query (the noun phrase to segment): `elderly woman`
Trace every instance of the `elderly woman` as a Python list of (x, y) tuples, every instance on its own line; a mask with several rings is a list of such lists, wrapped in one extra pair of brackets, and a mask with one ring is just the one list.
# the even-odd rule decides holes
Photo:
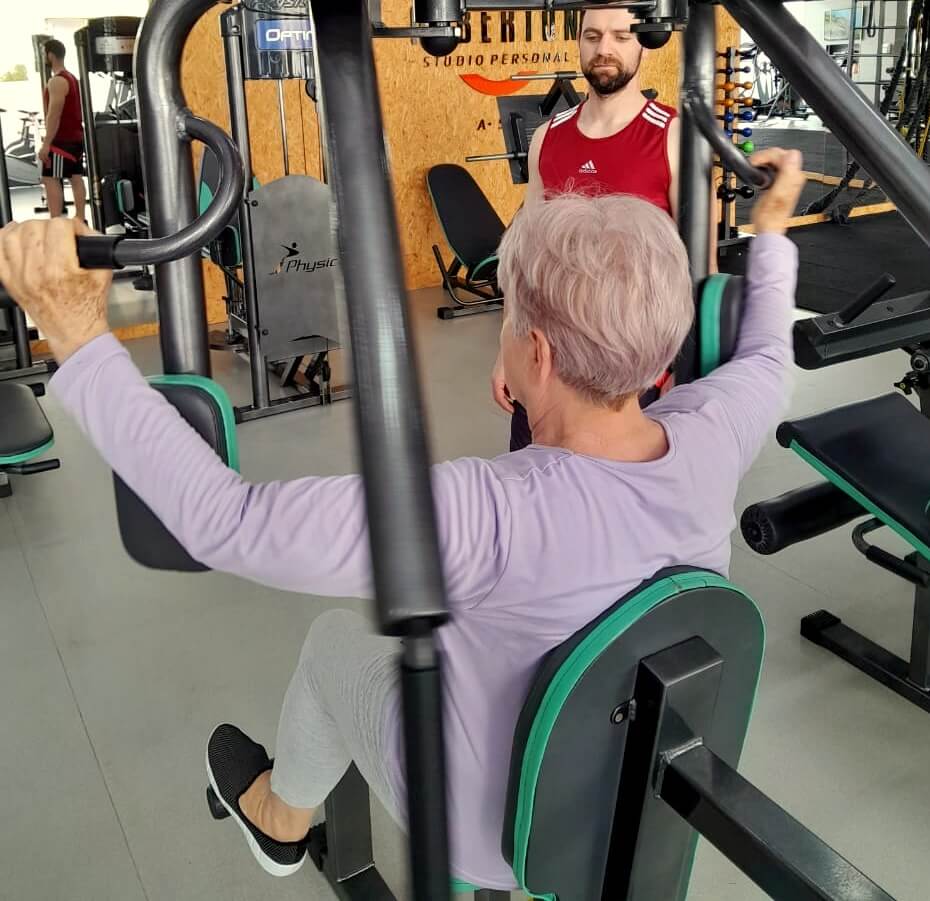
[[(693, 300), (685, 251), (669, 216), (640, 200), (622, 196), (553, 199), (518, 216), (501, 245), (500, 279), (508, 301), (501, 341), (510, 390), (528, 409), (535, 445), (493, 460), (461, 459), (434, 467), (433, 485), (452, 620), (442, 631), (453, 874), (486, 887), (508, 889), (515, 884), (499, 848), (513, 730), (532, 678), (542, 657), (659, 569), (684, 564), (727, 572), (736, 488), (784, 407), (791, 356), (789, 340), (797, 251), (783, 235), (803, 183), (799, 154), (771, 150), (759, 158), (779, 171), (774, 187), (758, 202), (742, 332), (734, 359), (700, 382), (682, 385), (642, 412), (636, 398), (674, 359), (691, 326)], [(251, 484), (226, 467), (166, 401), (147, 384), (105, 322), (109, 276), (78, 269), (73, 238), (83, 227), (60, 221), (12, 226), (0, 233), (0, 278), (45, 333), (62, 366), (51, 383), (55, 394), (117, 473), (142, 497), (196, 560), (272, 587), (314, 595), (371, 597), (372, 580), (362, 483), (356, 476)], [(404, 770), (396, 643), (368, 632), (365, 620), (347, 611), (320, 615), (311, 628), (283, 705), (273, 764), (264, 748), (230, 725), (218, 727), (207, 744), (209, 780), (241, 827), (258, 862), (270, 873), (286, 875), (302, 865), (310, 820), (353, 760), (382, 801), (401, 821), (408, 775)]]

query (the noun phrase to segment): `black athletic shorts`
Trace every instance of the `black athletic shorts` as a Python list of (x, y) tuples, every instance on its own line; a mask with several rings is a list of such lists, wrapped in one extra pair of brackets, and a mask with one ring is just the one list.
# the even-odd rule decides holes
[(84, 150), (83, 143), (60, 142), (52, 146), (50, 153), (50, 165), (44, 165), (42, 173), (43, 177), (63, 179), (84, 175)]

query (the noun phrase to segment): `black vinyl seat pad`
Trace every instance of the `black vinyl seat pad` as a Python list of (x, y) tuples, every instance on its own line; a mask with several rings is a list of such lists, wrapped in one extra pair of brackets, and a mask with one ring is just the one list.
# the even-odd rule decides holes
[(797, 453), (826, 478), (862, 505), (864, 509), (893, 529), (917, 551), (930, 560), (930, 520), (927, 509), (930, 501), (930, 470), (926, 462), (930, 449), (930, 422), (901, 394), (890, 394), (841, 407), (815, 416), (781, 424), (777, 433), (779, 443)]
[(0, 383), (0, 467), (25, 462), (49, 449), (54, 439), (53, 431), (43, 410), (29, 386), (11, 383)]
[(496, 270), (496, 253), (506, 227), (481, 189), (467, 170), (454, 164), (442, 164), (431, 168), (427, 176), (427, 185), (437, 218), (448, 246), (475, 279), (489, 279), (491, 262)]

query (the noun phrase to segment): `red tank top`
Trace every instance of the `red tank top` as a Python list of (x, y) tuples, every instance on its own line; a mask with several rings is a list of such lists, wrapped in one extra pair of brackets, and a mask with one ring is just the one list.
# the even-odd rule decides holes
[[(79, 81), (68, 70), (62, 70), (58, 75), (68, 80), (69, 90), (64, 102), (59, 128), (55, 138), (55, 143), (83, 143), (82, 113)], [(45, 111), (47, 116), (49, 101), (49, 94), (47, 86), (44, 93)]]
[(583, 104), (552, 117), (541, 150), (539, 169), (546, 195), (573, 192), (592, 194), (627, 194), (640, 197), (671, 214), (668, 194), (671, 183), (671, 172), (667, 153), (668, 125), (677, 114), (674, 108), (652, 101), (646, 101), (641, 111), (625, 128), (611, 136), (595, 139), (587, 137), (579, 129), (578, 120)]

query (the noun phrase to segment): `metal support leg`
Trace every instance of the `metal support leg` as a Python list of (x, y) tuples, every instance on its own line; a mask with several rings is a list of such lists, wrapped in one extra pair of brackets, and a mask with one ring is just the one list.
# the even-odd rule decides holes
[[(930, 692), (930, 587), (916, 586), (915, 591), (911, 651), (908, 677), (911, 682), (924, 691)], [(914, 553), (907, 560), (925, 572), (930, 572), (930, 563), (921, 555)]]
[(353, 764), (326, 801), (325, 810), (326, 822), (311, 831), (309, 853), (316, 866), (326, 877), (340, 901), (397, 901), (374, 866), (371, 830), (368, 786), (357, 769)]
[(9, 476), (4, 472), (0, 470), (0, 498), (9, 498), (12, 494), (12, 488), (9, 480)]

